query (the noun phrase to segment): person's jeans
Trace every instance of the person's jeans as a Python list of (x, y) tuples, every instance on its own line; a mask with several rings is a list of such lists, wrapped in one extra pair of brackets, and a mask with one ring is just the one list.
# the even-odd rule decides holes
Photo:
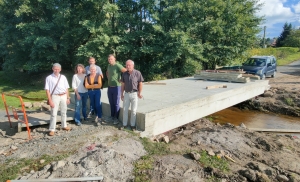
[(75, 95), (75, 114), (74, 118), (76, 123), (80, 122), (80, 113), (82, 110), (82, 115), (85, 120), (87, 117), (86, 110), (86, 106), (88, 95), (87, 91), (86, 93), (79, 93), (79, 94), (81, 98), (82, 99), (78, 100), (76, 94)]
[(120, 103), (121, 90), (121, 86), (118, 86), (114, 87), (108, 87), (107, 93), (109, 101), (111, 113), (111, 117), (116, 118), (120, 117), (119, 116), (120, 107), (119, 103)]
[(101, 93), (100, 89), (97, 89), (93, 90), (88, 90), (88, 94), (90, 99), (90, 112), (91, 114), (94, 110), (95, 114), (99, 117), (97, 118), (102, 118), (102, 107), (100, 99), (101, 97)]
[(128, 117), (128, 113), (129, 107), (131, 104), (131, 109), (130, 124), (133, 128), (135, 126), (136, 122), (136, 114), (138, 103), (138, 97), (137, 92), (130, 93), (126, 93), (126, 91), (124, 95), (123, 108), (123, 126), (127, 126)]

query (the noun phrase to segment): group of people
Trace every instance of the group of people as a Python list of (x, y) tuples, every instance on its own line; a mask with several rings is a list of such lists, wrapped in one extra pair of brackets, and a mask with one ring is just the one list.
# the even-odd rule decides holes
[[(106, 74), (108, 82), (107, 94), (110, 106), (112, 124), (119, 124), (120, 98), (123, 102), (123, 124), (120, 129), (127, 127), (128, 121), (128, 111), (131, 104), (130, 128), (135, 131), (136, 119), (136, 113), (138, 102), (138, 98), (142, 98), (142, 83), (144, 80), (140, 71), (134, 69), (134, 63), (131, 59), (126, 61), (126, 68), (117, 62), (115, 56), (111, 54), (108, 57), (108, 63)], [(75, 73), (72, 79), (72, 87), (75, 93), (75, 114), (74, 118), (76, 125), (81, 126), (81, 112), (84, 121), (87, 121), (90, 116), (95, 114), (96, 116), (95, 121), (100, 124), (106, 124), (102, 117), (101, 92), (103, 85), (102, 81), (104, 77), (101, 69), (98, 65), (97, 67), (95, 58), (91, 57), (89, 59), (89, 65), (85, 67), (81, 64), (76, 65), (75, 69)], [(49, 135), (52, 136), (55, 134), (56, 124), (56, 119), (59, 106), (60, 106), (61, 122), (62, 129), (69, 131), (71, 128), (67, 126), (66, 120), (67, 116), (67, 105), (70, 104), (69, 84), (65, 76), (60, 74), (61, 66), (59, 63), (55, 63), (52, 67), (53, 73), (46, 78), (45, 88), (48, 99), (48, 102), (51, 108), (51, 113), (49, 131)], [(90, 102), (88, 113), (87, 111), (87, 104), (88, 98)]]

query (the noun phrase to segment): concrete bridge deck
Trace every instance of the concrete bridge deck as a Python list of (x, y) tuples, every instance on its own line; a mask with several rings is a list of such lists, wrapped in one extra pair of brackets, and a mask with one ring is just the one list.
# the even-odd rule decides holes
[[(143, 87), (143, 93), (144, 99), (139, 99), (137, 114), (137, 129), (143, 131), (140, 136), (150, 136), (157, 135), (188, 123), (216, 112), (252, 98), (263, 93), (269, 88), (268, 80), (257, 80), (246, 83), (236, 83), (209, 81), (197, 80), (192, 77), (164, 80), (157, 82), (158, 83), (166, 83), (166, 85), (146, 84)], [(106, 94), (107, 90), (103, 88), (101, 97), (102, 103), (102, 110), (105, 115), (109, 115), (110, 112), (107, 95)], [(206, 89), (207, 86), (219, 85), (224, 84), (227, 88)], [(119, 119), (122, 120), (122, 110), (121, 110)], [(123, 106), (122, 100), (120, 105)]]
[[(141, 132), (141, 136), (151, 136), (163, 133), (170, 130), (206, 116), (234, 105), (259, 95), (269, 88), (268, 80), (257, 80), (246, 83), (235, 83), (212, 81), (208, 81), (198, 80), (191, 77), (172, 79), (159, 81), (155, 84), (144, 84), (143, 89), (143, 93), (144, 99), (139, 99), (139, 102), (137, 112), (137, 129)], [(41, 112), (43, 113), (28, 114), (28, 119), (31, 126), (49, 124), (50, 115), (49, 112)], [(110, 109), (107, 96), (107, 88), (101, 90), (102, 94), (101, 98), (103, 115), (108, 117), (110, 114)], [(228, 87), (226, 88), (205, 89), (209, 86), (219, 85), (222, 84)], [(67, 120), (73, 120), (74, 111), (72, 109), (67, 112), (68, 116)], [(122, 121), (123, 105), (122, 100), (120, 104), (121, 110), (119, 120)], [(26, 125), (19, 123), (19, 130)], [(69, 105), (70, 109), (75, 105)], [(60, 115), (56, 118), (60, 121)], [(74, 103), (74, 100), (70, 101)]]

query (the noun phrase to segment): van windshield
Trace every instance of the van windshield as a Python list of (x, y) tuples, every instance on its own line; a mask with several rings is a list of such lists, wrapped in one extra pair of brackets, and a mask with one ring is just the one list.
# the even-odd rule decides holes
[(248, 60), (242, 65), (247, 66), (256, 66), (261, 67), (266, 65), (266, 59), (252, 58), (248, 58), (250, 59), (246, 59)]

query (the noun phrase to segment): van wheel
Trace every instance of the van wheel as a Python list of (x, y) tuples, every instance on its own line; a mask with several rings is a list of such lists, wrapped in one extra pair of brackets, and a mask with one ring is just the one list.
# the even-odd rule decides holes
[(265, 80), (266, 76), (267, 75), (263, 74), (262, 79), (263, 80)]
[(275, 70), (272, 76), (272, 78), (275, 78), (276, 72)]

